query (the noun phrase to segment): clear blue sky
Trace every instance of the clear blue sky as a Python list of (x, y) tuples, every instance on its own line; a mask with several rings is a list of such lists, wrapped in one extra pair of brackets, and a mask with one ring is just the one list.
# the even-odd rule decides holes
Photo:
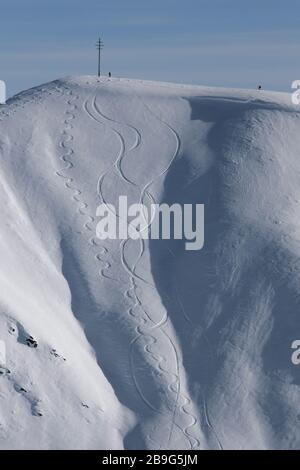
[(300, 78), (300, 0), (95, 0), (0, 0), (0, 79), (6, 80), (9, 96), (21, 90), (62, 76), (78, 74), (93, 74), (96, 70), (96, 52), (94, 45), (100, 33), (106, 46), (103, 52), (103, 72), (111, 71), (115, 76), (211, 85), (218, 86), (255, 87), (259, 83), (268, 89), (289, 90), (292, 81)]

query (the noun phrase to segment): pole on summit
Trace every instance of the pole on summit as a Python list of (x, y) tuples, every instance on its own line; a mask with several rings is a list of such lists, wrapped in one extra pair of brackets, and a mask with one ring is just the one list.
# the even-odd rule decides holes
[(100, 37), (97, 42), (96, 47), (98, 51), (98, 77), (100, 77), (101, 73), (101, 50), (103, 49), (104, 45), (101, 39)]

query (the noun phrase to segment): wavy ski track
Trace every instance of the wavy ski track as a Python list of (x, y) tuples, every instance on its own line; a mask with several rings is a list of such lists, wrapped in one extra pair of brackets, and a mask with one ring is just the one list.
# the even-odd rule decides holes
[[(68, 144), (73, 140), (73, 136), (71, 132), (73, 128), (72, 122), (75, 118), (75, 112), (77, 107), (73, 102), (80, 98), (78, 95), (74, 95), (73, 91), (64, 86), (59, 89), (63, 97), (66, 92), (70, 98), (67, 101), (68, 108), (65, 113), (66, 117), (63, 122), (64, 124), (64, 129), (62, 133), (63, 137), (58, 146), (63, 149), (64, 153), (60, 157), (61, 161), (66, 165), (54, 173), (65, 181), (64, 185), (68, 190), (72, 191), (72, 198), (78, 205), (77, 212), (88, 219), (83, 225), (84, 230), (88, 232), (93, 232), (93, 228), (89, 225), (95, 222), (95, 217), (85, 210), (88, 209), (88, 204), (82, 200), (82, 192), (78, 187), (74, 186), (74, 179), (66, 172), (74, 167), (74, 165), (70, 158), (74, 153), (73, 149)], [(103, 266), (99, 272), (102, 277), (112, 280), (116, 280), (110, 277), (106, 272), (106, 270), (110, 269), (111, 265), (108, 261), (102, 259), (101, 255), (106, 255), (108, 251), (105, 247), (101, 247), (99, 252), (95, 256), (96, 260), (102, 263)], [(91, 246), (99, 248), (99, 245), (93, 236), (88, 240)]]
[[(149, 408), (163, 416), (169, 416), (169, 414), (154, 407), (144, 395), (135, 376), (133, 360), (134, 356), (134, 347), (136, 344), (142, 337), (147, 338), (148, 343), (144, 347), (145, 352), (149, 353), (157, 364), (157, 368), (163, 373), (174, 378), (168, 386), (169, 391), (176, 394), (180, 393), (180, 381), (178, 373), (178, 368), (179, 360), (176, 346), (169, 335), (167, 333), (162, 327), (167, 324), (168, 320), (167, 311), (165, 314), (156, 324), (144, 307), (137, 293), (138, 286), (135, 280), (141, 280), (146, 283), (148, 287), (156, 288), (139, 276), (135, 274), (135, 268), (140, 259), (140, 256), (131, 270), (124, 256), (124, 247), (122, 253), (124, 265), (130, 276), (131, 288), (127, 290), (126, 295), (132, 299), (130, 291), (132, 291), (135, 302), (134, 306), (129, 309), (129, 314), (136, 318), (134, 311), (136, 308), (140, 308), (147, 318), (139, 317), (140, 325), (135, 328), (137, 335), (132, 341), (130, 345), (130, 358), (131, 374), (139, 394), (144, 402)], [(155, 336), (151, 335), (150, 332), (154, 332), (157, 328), (166, 337), (170, 344), (175, 355), (176, 361), (176, 374), (172, 373), (168, 368), (162, 366), (168, 362), (163, 356), (152, 351), (151, 348), (158, 344), (158, 341)], [(172, 431), (175, 427), (185, 434), (184, 430), (175, 422), (176, 407), (174, 410), (172, 422)], [(171, 436), (171, 432), (168, 439), (167, 448), (170, 447)], [(126, 244), (127, 240), (123, 240), (123, 248)], [(152, 326), (148, 327), (147, 322), (151, 323)], [(142, 329), (143, 325), (146, 329), (144, 332)]]
[[(127, 153), (126, 148), (125, 140), (119, 131), (114, 128), (109, 124), (110, 129), (115, 133), (119, 140), (121, 145), (119, 153), (114, 163), (99, 178), (98, 191), (99, 196), (102, 202), (106, 204), (102, 189), (102, 183), (112, 167), (116, 168), (120, 177), (128, 183), (137, 187), (137, 185), (126, 176), (122, 170), (121, 164)], [(120, 245), (121, 255), (121, 259), (124, 269), (129, 273), (131, 286), (123, 295), (126, 296), (132, 300), (136, 300), (134, 306), (129, 308), (127, 313), (136, 320), (136, 316), (133, 311), (138, 307), (142, 309), (149, 321), (152, 321), (143, 306), (135, 291), (136, 287), (135, 277), (126, 262), (124, 251), (124, 247), (127, 241), (128, 240), (123, 240)], [(133, 359), (134, 355), (134, 347), (141, 336), (145, 336), (145, 333), (140, 330), (141, 324), (144, 324), (148, 321), (139, 317), (140, 325), (135, 328), (137, 335), (132, 341), (130, 345), (130, 364), (132, 379), (138, 393), (145, 405), (155, 412), (161, 414), (165, 414), (160, 410), (156, 409), (145, 396), (139, 386), (138, 380), (135, 378)], [(128, 151), (135, 149), (141, 144), (142, 140), (140, 132), (134, 127), (128, 124), (120, 123), (108, 117), (100, 111), (99, 107), (96, 103), (96, 97), (93, 98), (92, 105), (92, 109), (97, 114), (97, 118), (89, 111), (87, 100), (84, 104), (84, 108), (91, 118), (103, 125), (103, 120), (107, 122), (129, 127), (136, 135), (136, 139), (134, 144)], [(161, 363), (166, 360), (162, 356), (157, 357), (149, 348), (150, 344), (144, 346), (144, 351), (151, 355), (153, 359), (158, 360), (158, 368), (164, 373), (169, 371), (163, 369)], [(154, 345), (157, 341), (155, 337), (148, 334), (148, 336)], [(132, 290), (134, 299), (130, 294)], [(141, 278), (144, 282), (148, 282)]]
[(135, 134), (136, 138), (135, 142), (131, 148), (126, 152), (125, 140), (121, 133), (111, 125), (111, 129), (119, 139), (121, 143), (121, 150), (119, 155), (117, 159), (114, 164), (119, 173), (120, 177), (128, 183), (138, 188), (139, 186), (126, 175), (125, 174), (122, 168), (122, 163), (128, 153), (137, 148), (141, 145), (142, 137), (138, 129), (135, 127), (126, 123), (122, 123), (112, 119), (106, 116), (100, 109), (97, 104), (97, 97), (95, 96), (93, 100), (92, 106), (96, 113), (106, 121), (113, 124), (122, 125), (132, 130)]
[[(140, 187), (126, 175), (124, 173), (121, 167), (121, 164), (127, 154), (140, 146), (142, 139), (140, 132), (137, 128), (129, 124), (121, 123), (106, 116), (100, 109), (96, 102), (96, 97), (94, 97), (92, 101), (92, 108), (98, 117), (95, 117), (92, 112), (88, 108), (88, 99), (84, 103), (83, 108), (88, 115), (95, 121), (104, 126), (103, 120), (112, 123), (125, 126), (132, 130), (135, 133), (136, 137), (134, 144), (126, 151), (125, 140), (121, 133), (110, 125), (109, 126), (110, 130), (112, 130), (117, 137), (120, 143), (120, 150), (116, 159), (105, 172), (101, 174), (98, 180), (98, 187), (97, 191), (101, 202), (107, 206), (107, 210), (111, 212), (103, 193), (102, 186), (106, 176), (112, 168), (116, 168), (117, 171), (121, 179), (140, 190)], [(155, 289), (155, 286), (141, 276), (131, 272), (134, 276)], [(129, 266), (123, 266), (128, 272), (130, 271)], [(125, 264), (125, 258), (122, 254), (122, 259)], [(119, 217), (118, 214), (113, 213), (114, 216)]]
[[(68, 144), (73, 141), (73, 136), (71, 132), (73, 128), (71, 121), (75, 119), (75, 112), (77, 108), (76, 104), (74, 103), (79, 97), (78, 95), (74, 95), (72, 91), (67, 89), (67, 93), (70, 97), (67, 101), (68, 108), (65, 113), (66, 117), (64, 120), (64, 129), (62, 133), (63, 137), (59, 143), (59, 147), (63, 149), (63, 153), (60, 157), (61, 161), (66, 165), (54, 173), (66, 181), (65, 182), (64, 186), (68, 189), (72, 191), (72, 199), (79, 204), (78, 211), (79, 214), (88, 218), (91, 223), (96, 219), (83, 209), (88, 209), (88, 204), (83, 201), (80, 197), (82, 194), (81, 190), (72, 184), (74, 183), (74, 178), (65, 173), (67, 171), (73, 168), (74, 165), (70, 158), (74, 153), (74, 151)], [(92, 230), (87, 221), (84, 225), (85, 229), (92, 231)]]
[[(128, 314), (136, 318), (134, 311), (138, 306), (142, 310), (147, 319), (139, 317), (140, 325), (135, 328), (137, 335), (132, 341), (130, 347), (130, 361), (133, 381), (140, 396), (144, 403), (153, 410), (161, 414), (166, 414), (153, 406), (144, 395), (135, 376), (133, 362), (133, 349), (135, 345), (141, 337), (147, 338), (148, 344), (144, 346), (144, 350), (157, 362), (157, 366), (160, 371), (175, 378), (168, 386), (169, 391), (180, 394), (179, 361), (177, 350), (175, 345), (171, 338), (164, 330), (160, 330), (170, 343), (175, 354), (177, 373), (173, 374), (161, 365), (167, 360), (159, 354), (155, 354), (150, 348), (157, 343), (157, 339), (149, 333), (157, 328), (161, 328), (168, 320), (167, 315), (156, 324), (155, 324), (144, 308), (136, 292), (137, 285), (135, 281), (137, 278), (155, 289), (147, 280), (136, 274), (136, 267), (143, 254), (144, 248), (143, 244), (141, 251), (133, 269), (131, 269), (126, 259), (124, 250), (127, 240), (123, 240), (120, 245), (121, 255), (121, 260), (124, 268), (128, 273), (130, 277), (131, 288), (126, 291), (124, 295), (132, 299), (128, 292), (132, 291), (135, 302), (134, 306), (129, 308)], [(125, 174), (122, 169), (122, 163), (128, 152), (138, 147), (142, 141), (142, 136), (138, 129), (127, 123), (119, 122), (105, 115), (100, 109), (97, 103), (97, 99), (95, 96), (92, 102), (92, 110), (102, 119), (110, 123), (128, 127), (136, 134), (136, 142), (126, 153), (126, 147), (125, 140), (121, 133), (114, 127), (110, 127), (119, 139), (121, 145), (119, 154), (113, 165), (117, 170), (121, 179), (125, 181), (129, 184), (139, 188), (140, 192), (140, 201), (143, 200), (143, 195), (147, 194), (148, 185), (144, 188), (142, 193), (141, 188)], [(175, 423), (176, 407), (175, 408), (172, 421), (172, 430), (175, 425), (185, 434), (189, 441), (194, 440), (198, 447), (199, 441), (188, 434), (187, 430), (190, 426), (184, 430)], [(98, 187), (101, 200), (106, 203), (103, 195), (102, 184), (109, 169), (99, 178), (99, 183)], [(93, 116), (88, 109), (86, 101), (84, 108), (93, 119), (103, 124), (103, 122)], [(159, 174), (157, 178), (166, 173), (171, 165), (175, 154), (168, 166)], [(152, 326), (145, 331), (141, 330), (142, 325), (147, 325), (147, 321), (151, 322)], [(184, 397), (186, 403), (191, 401), (186, 397)], [(168, 447), (170, 443), (172, 432), (168, 441)], [(179, 150), (179, 144), (176, 153), (176, 157)], [(182, 409), (185, 414), (188, 414), (186, 410)], [(149, 192), (148, 196), (154, 200)], [(195, 445), (191, 444), (191, 448), (195, 448)], [(193, 420), (193, 426), (196, 419)], [(175, 398), (177, 403), (178, 397)]]
[[(172, 339), (162, 327), (168, 323), (168, 316), (167, 312), (156, 324), (151, 318), (142, 305), (136, 291), (137, 288), (136, 279), (145, 281), (135, 274), (135, 268), (140, 259), (139, 257), (133, 268), (129, 268), (126, 262), (126, 268), (132, 276), (131, 279), (132, 287), (126, 292), (133, 291), (133, 295), (136, 301), (135, 305), (130, 310), (130, 314), (134, 317), (136, 317), (133, 312), (138, 307), (142, 309), (152, 326), (147, 326), (147, 320), (140, 318), (140, 326), (136, 327), (137, 335), (131, 343), (131, 369), (136, 388), (138, 388), (140, 395), (145, 403), (153, 410), (163, 415), (167, 414), (155, 408), (147, 399), (143, 394), (140, 388), (134, 372), (133, 359), (133, 348), (142, 336), (147, 337), (149, 343), (144, 347), (145, 351), (149, 353), (158, 364), (158, 370), (174, 378), (168, 386), (169, 391), (176, 394), (175, 406), (174, 407), (170, 435), (169, 433), (167, 448), (171, 447), (172, 434), (176, 426), (187, 438), (190, 443), (191, 449), (195, 449), (200, 447), (200, 441), (189, 433), (188, 430), (197, 424), (197, 418), (193, 416), (186, 410), (185, 406), (191, 404), (191, 400), (181, 393), (181, 388), (179, 370), (179, 358), (176, 346)], [(176, 373), (172, 373), (168, 368), (162, 366), (168, 362), (163, 356), (155, 354), (150, 348), (159, 342), (151, 333), (158, 328), (169, 342), (175, 355)], [(180, 397), (185, 401), (179, 409), (185, 414), (192, 418), (192, 422), (186, 428), (182, 429), (175, 421), (178, 404)], [(156, 288), (147, 282), (148, 287)], [(146, 332), (140, 328), (145, 325)], [(126, 244), (127, 240), (122, 243)], [(132, 297), (127, 294), (128, 297)]]
[[(102, 184), (105, 178), (111, 169), (115, 167), (120, 174), (120, 161), (123, 157), (125, 153), (125, 141), (122, 135), (117, 132), (117, 137), (120, 143), (120, 150), (116, 159), (108, 168), (108, 169), (103, 172), (98, 179), (97, 188), (97, 193), (99, 198), (101, 202), (107, 206), (107, 210), (111, 212), (111, 211), (104, 197), (102, 189)], [(117, 279), (107, 274), (107, 272), (112, 266), (108, 260), (104, 261), (101, 257), (102, 254), (107, 254), (109, 250), (105, 249), (105, 253), (99, 253), (94, 257), (105, 265), (102, 268), (99, 273), (102, 277), (119, 283), (118, 279)], [(88, 116), (96, 122), (106, 128), (106, 123), (103, 123), (103, 118), (101, 119), (95, 117), (99, 114), (96, 110), (96, 116), (93, 113), (89, 108), (89, 98), (84, 101), (83, 105), (83, 109)], [(93, 246), (100, 246), (93, 236), (90, 240), (90, 244)], [(138, 141), (136, 141), (132, 148), (136, 148), (136, 146)], [(95, 112), (93, 105), (91, 109)], [(117, 213), (113, 215), (118, 217)], [(94, 96), (92, 103), (93, 103), (95, 98)]]
[[(197, 418), (185, 408), (192, 403), (189, 397), (181, 393), (180, 388), (180, 382), (179, 359), (176, 347), (170, 336), (162, 328), (161, 331), (169, 341), (176, 356), (176, 374), (172, 374), (169, 370), (162, 368), (162, 362), (165, 360), (160, 356), (158, 368), (164, 372), (175, 377), (175, 381), (168, 386), (169, 390), (174, 392), (177, 391), (176, 403), (174, 409), (174, 413), (172, 422), (174, 427), (175, 423), (175, 419), (178, 403), (181, 397), (185, 403), (180, 406), (180, 410), (188, 416), (189, 416), (192, 421), (183, 431), (191, 443), (191, 449), (200, 448), (200, 440), (189, 433), (189, 430), (195, 426), (198, 422)], [(149, 189), (159, 178), (166, 174), (180, 153), (181, 145), (180, 137), (174, 128), (169, 124), (160, 118), (142, 101), (143, 104), (150, 113), (163, 124), (167, 127), (174, 137), (176, 144), (174, 152), (167, 166), (156, 176), (143, 187), (140, 194), (140, 203), (143, 203), (146, 194), (152, 202), (155, 203), (155, 199), (150, 192)], [(150, 287), (156, 288), (143, 278), (136, 274), (136, 268), (143, 255), (145, 248), (145, 242), (141, 237), (140, 241), (141, 245), (141, 249), (139, 257), (132, 270), (126, 261), (124, 251), (122, 253), (123, 264), (124, 266), (134, 278), (146, 283)], [(156, 324), (154, 323), (150, 330), (152, 331), (165, 325), (168, 321), (168, 314)], [(152, 340), (153, 345), (157, 342), (156, 338), (151, 335), (148, 339)], [(170, 443), (173, 430), (171, 426), (168, 445)], [(152, 352), (149, 349), (151, 345), (145, 347), (148, 352)], [(152, 219), (146, 228), (149, 229), (152, 222)], [(134, 342), (138, 341), (139, 336), (132, 341)], [(138, 300), (135, 290), (133, 287), (134, 294)], [(124, 248), (126, 244), (126, 241), (122, 243)], [(135, 281), (132, 277), (131, 282)], [(141, 307), (140, 302), (137, 303)], [(139, 328), (136, 332), (140, 332)]]

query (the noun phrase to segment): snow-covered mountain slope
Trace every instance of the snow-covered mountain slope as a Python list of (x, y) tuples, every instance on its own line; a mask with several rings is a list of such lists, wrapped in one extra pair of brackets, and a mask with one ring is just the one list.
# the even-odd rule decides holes
[[(297, 108), (291, 107), (289, 95), (265, 92), (217, 89), (128, 80), (82, 77), (56, 81), (22, 93), (0, 108), (1, 197), (0, 248), (0, 339), (6, 344), (6, 364), (2, 364), (0, 380), (0, 449), (239, 449), (300, 448), (300, 368), (291, 363), (291, 342), (300, 338), (300, 158), (300, 122)], [(119, 195), (127, 195), (131, 204), (152, 197), (157, 203), (205, 203), (205, 245), (201, 251), (185, 251), (184, 241), (101, 241), (96, 238), (96, 208), (101, 201), (116, 204)]]

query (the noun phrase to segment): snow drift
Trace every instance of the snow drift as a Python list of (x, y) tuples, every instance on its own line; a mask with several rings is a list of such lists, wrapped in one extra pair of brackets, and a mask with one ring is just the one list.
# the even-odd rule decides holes
[[(288, 94), (218, 89), (119, 79), (82, 77), (59, 80), (17, 95), (0, 108), (1, 197), (0, 266), (0, 339), (6, 344), (6, 362), (0, 368), (0, 449), (299, 449), (300, 369), (291, 363), (291, 343), (299, 338), (300, 284), (300, 125), (298, 109), (291, 106)], [(119, 195), (127, 195), (129, 202), (205, 203), (205, 243), (202, 251), (186, 252), (183, 240), (101, 241), (96, 238), (96, 208), (102, 200), (116, 205)]]

